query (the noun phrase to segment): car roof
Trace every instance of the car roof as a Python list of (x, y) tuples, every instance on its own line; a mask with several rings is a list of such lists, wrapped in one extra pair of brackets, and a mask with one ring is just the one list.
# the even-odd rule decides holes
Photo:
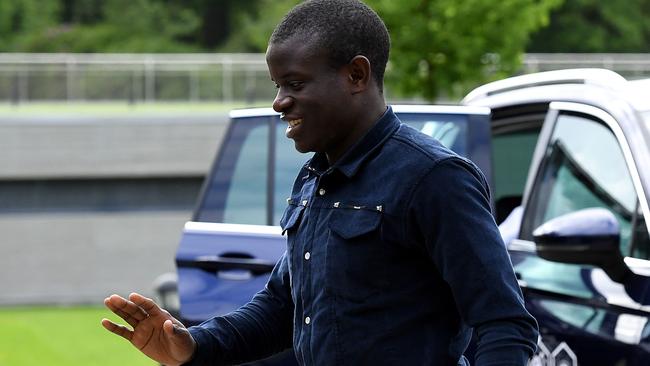
[[(428, 113), (451, 114), (465, 114), (486, 115), (490, 115), (490, 109), (485, 107), (475, 106), (445, 105), (410, 104), (409, 104), (396, 104), (391, 106), (395, 113)], [(244, 109), (235, 109), (230, 112), (230, 118), (244, 118), (249, 117), (272, 116), (280, 115), (271, 108), (246, 108)]]
[(636, 109), (640, 111), (650, 111), (650, 78), (628, 81), (626, 89), (627, 96)]
[[(517, 76), (489, 83), (479, 87), (470, 92), (462, 101), (463, 104), (497, 106), (503, 101), (516, 99), (517, 97), (541, 102), (557, 100), (585, 100), (589, 99), (605, 101), (617, 97), (625, 99), (635, 110), (644, 111), (650, 109), (650, 101), (644, 97), (650, 90), (650, 79), (628, 81), (620, 75), (608, 69), (582, 68), (549, 71)], [(604, 95), (597, 98), (596, 94)]]

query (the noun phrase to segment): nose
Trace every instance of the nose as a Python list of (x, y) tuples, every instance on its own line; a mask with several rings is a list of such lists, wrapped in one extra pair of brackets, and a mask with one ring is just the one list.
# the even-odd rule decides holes
[(285, 112), (292, 104), (293, 102), (292, 98), (284, 94), (283, 94), (281, 90), (278, 90), (278, 92), (273, 102), (272, 106), (275, 111), (279, 113)]

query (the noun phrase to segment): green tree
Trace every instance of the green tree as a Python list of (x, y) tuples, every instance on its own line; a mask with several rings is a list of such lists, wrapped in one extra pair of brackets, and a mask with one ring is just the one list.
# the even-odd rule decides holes
[(406, 0), (398, 2), (387, 0), (372, 0), (373, 4), (384, 19), (391, 33), (393, 43), (390, 70), (387, 74), (389, 85), (406, 95), (419, 95), (433, 101), (441, 92), (450, 97), (459, 96), (478, 84), (511, 75), (520, 67), (522, 55), (530, 33), (547, 24), (550, 10), (560, 4), (561, 0), (504, 0), (500, 1), (472, 0), (438, 0), (434, 1)]
[[(25, 3), (32, 1), (39, 4), (57, 4), (50, 11), (48, 19), (55, 19), (39, 27), (18, 29), (15, 35), (5, 48), (10, 51), (33, 52), (186, 52), (199, 50), (198, 45), (187, 42), (186, 37), (192, 35), (200, 27), (200, 19), (196, 12), (180, 2), (166, 2), (154, 0), (111, 0), (102, 2), (90, 1), (76, 3), (48, 1), (42, 2), (32, 0), (16, 2)], [(68, 18), (69, 23), (58, 23), (62, 18)], [(32, 19), (32, 13), (25, 19)]]
[(8, 49), (18, 35), (28, 32), (45, 32), (51, 27), (57, 23), (57, 17), (59, 10), (59, 3), (51, 1), (29, 0), (0, 0), (0, 50)]
[[(281, 17), (300, 0), (103, 0), (0, 0), (0, 51), (45, 52), (189, 52), (215, 50), (238, 52), (264, 52), (271, 32)], [(512, 74), (518, 69), (523, 51), (531, 33), (547, 23), (549, 11), (563, 0), (411, 0), (366, 0), (384, 19), (391, 33), (393, 44), (387, 77), (387, 88), (392, 96), (416, 96), (434, 100), (441, 92), (454, 98), (479, 83)], [(650, 0), (631, 0), (639, 3)]]
[(551, 13), (549, 26), (536, 32), (532, 37), (528, 48), (529, 52), (635, 52), (646, 53), (650, 51), (650, 0), (611, 0), (607, 1), (593, 0), (572, 0), (566, 2), (560, 7)]
[(259, 0), (136, 0), (132, 1), (118, 0), (0, 0), (0, 51), (21, 52), (181, 52), (214, 50), (227, 39), (234, 27), (233, 22), (238, 14), (249, 12)]
[(234, 22), (236, 30), (232, 32), (230, 37), (219, 50), (226, 52), (265, 52), (268, 41), (273, 30), (283, 16), (290, 9), (302, 0), (257, 0), (254, 8), (234, 14)]
[[(423, 97), (434, 101), (442, 92), (451, 97), (458, 96), (480, 83), (510, 75), (519, 68), (522, 55), (530, 33), (547, 24), (549, 11), (560, 4), (562, 0), (504, 0), (500, 1), (482, 0), (437, 0), (433, 1), (419, 0), (366, 0), (382, 16), (391, 34), (392, 47), (387, 78), (387, 89), (394, 95)], [(291, 0), (260, 0), (257, 12), (246, 14), (239, 20), (239, 31), (234, 34), (230, 45), (236, 44), (248, 50), (264, 51), (270, 33), (285, 12), (299, 1)]]

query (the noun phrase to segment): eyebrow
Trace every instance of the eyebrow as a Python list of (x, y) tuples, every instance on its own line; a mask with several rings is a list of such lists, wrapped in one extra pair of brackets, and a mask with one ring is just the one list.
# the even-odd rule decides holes
[[(280, 76), (279, 79), (283, 80), (295, 78), (305, 78), (305, 75), (301, 73), (293, 71), (290, 71)], [(272, 81), (277, 82), (277, 81), (272, 78), (271, 79)]]

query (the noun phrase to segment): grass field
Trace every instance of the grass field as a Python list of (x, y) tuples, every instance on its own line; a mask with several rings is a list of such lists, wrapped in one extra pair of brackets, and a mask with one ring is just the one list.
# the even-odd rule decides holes
[(101, 307), (73, 307), (67, 308), (49, 307), (0, 308), (0, 366), (28, 366), (41, 365), (54, 366), (87, 365), (126, 365), (133, 366), (144, 365), (151, 366), (157, 364), (140, 353), (125, 340), (106, 331), (100, 324), (101, 318), (118, 319), (113, 314)]

